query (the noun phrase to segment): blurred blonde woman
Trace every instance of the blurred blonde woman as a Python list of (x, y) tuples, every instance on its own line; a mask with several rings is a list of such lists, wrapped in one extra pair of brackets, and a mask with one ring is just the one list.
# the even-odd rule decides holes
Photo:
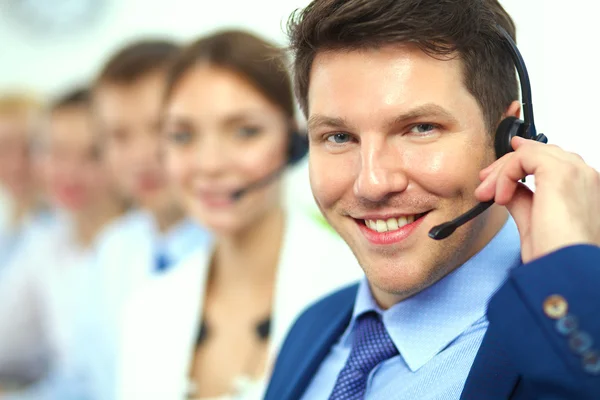
[(53, 104), (50, 110), (45, 134), (40, 138), (39, 157), (43, 157), (44, 179), (48, 200), (64, 217), (50, 229), (29, 236), (10, 261), (0, 281), (0, 385), (5, 388), (17, 386), (23, 389), (2, 398), (60, 399), (65, 400), (86, 398), (88, 394), (84, 384), (84, 375), (90, 353), (94, 351), (93, 341), (86, 337), (89, 315), (87, 296), (92, 292), (92, 247), (98, 232), (108, 223), (123, 213), (125, 204), (116, 193), (112, 178), (105, 166), (97, 138), (91, 126), (88, 91), (84, 89), (70, 93)]
[(171, 177), (176, 185), (189, 215), (214, 234), (214, 244), (208, 249), (201, 249), (135, 297), (126, 314), (122, 346), (123, 359), (119, 385), (119, 399), (260, 399), (272, 362), (284, 335), (303, 308), (324, 294), (358, 279), (360, 270), (348, 247), (339, 238), (307, 216), (286, 208), (282, 199), (281, 170), (303, 158), (307, 150), (306, 138), (296, 130), (294, 99), (283, 52), (272, 44), (252, 34), (241, 31), (225, 31), (201, 38), (181, 51), (171, 67), (167, 84), (164, 112), (165, 157)]
[(36, 97), (23, 93), (16, 92), (0, 95), (0, 186), (4, 197), (2, 217), (0, 221), (0, 269), (5, 265), (28, 231), (45, 222), (39, 184), (36, 174), (36, 170), (32, 153), (32, 145), (38, 133), (42, 111), (42, 104)]

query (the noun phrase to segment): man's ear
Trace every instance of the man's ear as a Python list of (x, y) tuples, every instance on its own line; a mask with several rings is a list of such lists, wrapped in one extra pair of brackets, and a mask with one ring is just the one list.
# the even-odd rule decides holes
[(519, 101), (515, 100), (509, 106), (506, 110), (503, 118), (513, 116), (519, 119), (521, 118), (521, 104)]

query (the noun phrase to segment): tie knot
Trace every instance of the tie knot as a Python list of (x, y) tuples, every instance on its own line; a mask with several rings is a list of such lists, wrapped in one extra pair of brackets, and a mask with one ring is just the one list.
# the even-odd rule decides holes
[(350, 366), (367, 374), (378, 364), (398, 354), (398, 352), (383, 323), (379, 314), (373, 312), (369, 312), (359, 317), (355, 330), (352, 350), (348, 361)]
[(379, 314), (373, 312), (369, 312), (357, 318), (354, 334), (352, 349), (344, 367), (339, 374), (329, 400), (354, 400), (363, 399), (366, 387), (367, 379), (372, 369), (381, 362), (399, 354), (387, 332)]

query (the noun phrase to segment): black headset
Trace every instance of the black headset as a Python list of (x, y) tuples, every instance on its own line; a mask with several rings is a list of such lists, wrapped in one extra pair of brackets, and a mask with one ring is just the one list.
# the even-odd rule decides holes
[[(513, 137), (517, 136), (547, 144), (548, 140), (544, 134), (538, 134), (535, 126), (532, 102), (531, 87), (528, 73), (523, 59), (515, 43), (510, 35), (505, 29), (498, 25), (497, 28), (510, 55), (516, 67), (520, 81), (523, 113), (523, 120), (513, 117), (508, 117), (502, 120), (497, 128), (494, 143), (496, 157), (500, 158), (509, 153), (514, 151), (511, 145), (511, 141)], [(470, 210), (451, 221), (439, 225), (432, 228), (429, 232), (429, 237), (436, 240), (441, 240), (451, 235), (456, 229), (477, 216), (494, 204), (493, 200), (480, 203)]]
[(513, 151), (511, 144), (512, 137), (518, 136), (545, 143), (547, 143), (547, 137), (543, 134), (537, 134), (534, 119), (531, 91), (531, 86), (529, 76), (523, 59), (514, 41), (505, 29), (500, 26), (496, 27), (502, 35), (507, 48), (512, 58), (517, 70), (521, 86), (522, 106), (524, 119), (522, 120), (515, 117), (509, 117), (502, 120), (497, 129), (494, 143), (497, 159)]
[(292, 166), (296, 164), (304, 158), (308, 152), (309, 148), (309, 144), (308, 135), (296, 130), (291, 130), (289, 133), (289, 140), (287, 150), (287, 158), (285, 164), (281, 166), (262, 178), (232, 193), (232, 200), (238, 200), (243, 196), (250, 191), (258, 189), (266, 185), (279, 177), (285, 170), (288, 166)]

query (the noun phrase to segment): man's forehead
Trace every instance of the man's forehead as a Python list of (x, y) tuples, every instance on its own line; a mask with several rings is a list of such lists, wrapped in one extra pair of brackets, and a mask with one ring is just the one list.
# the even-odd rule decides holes
[(165, 83), (165, 79), (164, 74), (158, 72), (154, 72), (139, 77), (130, 81), (111, 81), (99, 83), (95, 89), (94, 98), (115, 102), (122, 101), (128, 101), (133, 97), (145, 99), (149, 97), (154, 100), (156, 98), (161, 99)]
[(397, 65), (409, 62), (417, 62), (437, 64), (442, 68), (454, 69), (462, 67), (462, 61), (460, 56), (456, 53), (451, 53), (447, 55), (434, 56), (425, 52), (418, 45), (411, 43), (398, 43), (378, 46), (362, 47), (347, 49), (348, 48), (332, 49), (330, 48), (317, 51), (311, 65), (311, 69), (310, 74), (314, 73), (315, 68), (322, 68), (327, 66), (336, 65), (342, 67), (349, 61), (356, 63), (358, 61), (362, 62), (366, 67), (375, 66), (381, 66), (382, 62), (391, 65)]
[(388, 46), (384, 48), (355, 51), (331, 51), (318, 53), (312, 68), (308, 93), (308, 116), (313, 128), (317, 122), (324, 122), (324, 118), (339, 118), (372, 112), (383, 112), (387, 109), (402, 118), (407, 118), (412, 114), (421, 114), (452, 115), (454, 103), (467, 95), (471, 103), (475, 101), (463, 84), (461, 68), (457, 61), (436, 60), (415, 47)]

